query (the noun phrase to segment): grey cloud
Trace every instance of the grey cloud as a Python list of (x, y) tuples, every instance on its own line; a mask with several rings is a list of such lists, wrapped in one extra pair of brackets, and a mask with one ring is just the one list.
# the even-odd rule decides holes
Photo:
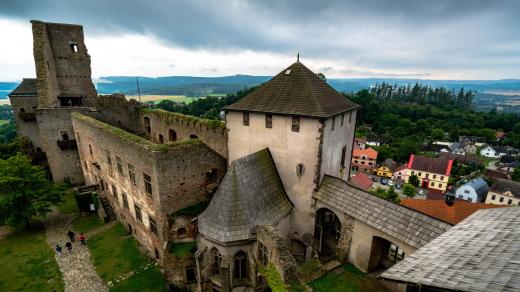
[(520, 1), (510, 0), (487, 1), (483, 0), (380, 0), (348, 1), (332, 0), (326, 1), (296, 0), (192, 1), (99, 0), (83, 1), (49, 0), (34, 1), (0, 0), (0, 16), (23, 19), (39, 19), (47, 21), (79, 23), (84, 25), (86, 33), (95, 35), (106, 34), (137, 33), (151, 35), (165, 43), (182, 47), (233, 52), (246, 49), (258, 51), (292, 54), (299, 51), (303, 58), (333, 59), (346, 65), (374, 68), (429, 72), (430, 68), (455, 69), (457, 65), (469, 68), (480, 68), (490, 66), (496, 69), (503, 65), (509, 69), (520, 66), (518, 44), (513, 43), (520, 39)]

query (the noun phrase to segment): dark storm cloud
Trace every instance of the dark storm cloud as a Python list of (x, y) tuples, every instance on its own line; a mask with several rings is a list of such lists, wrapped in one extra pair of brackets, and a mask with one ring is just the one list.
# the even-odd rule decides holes
[(351, 65), (385, 69), (396, 69), (409, 68), (413, 71), (463, 66), (467, 68), (487, 66), (502, 66), (506, 72), (513, 72), (520, 64), (520, 1), (448, 0), (401, 0), (325, 1), (296, 0), (230, 1), (187, 1), (101, 0), (83, 1), (49, 0), (34, 1), (0, 0), (0, 16), (14, 18), (77, 23), (83, 24), (88, 34), (140, 33), (154, 36), (163, 42), (187, 48), (201, 48), (210, 50), (231, 51), (248, 49), (292, 54), (299, 51), (307, 58), (333, 58)]

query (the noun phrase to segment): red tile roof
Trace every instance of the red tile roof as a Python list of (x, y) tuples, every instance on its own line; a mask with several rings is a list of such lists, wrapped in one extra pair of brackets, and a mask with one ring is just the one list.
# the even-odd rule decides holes
[(413, 154), (411, 154), (407, 166), (407, 168), (415, 170), (423, 171), (427, 172), (440, 174), (442, 175), (449, 176), (451, 172), (452, 164), (453, 166), (453, 160), (446, 159), (440, 158), (435, 158), (423, 156), (416, 156)]
[(351, 177), (351, 182), (352, 182), (359, 187), (366, 190), (370, 189), (373, 183), (371, 179), (369, 178), (367, 174), (361, 172)]
[(360, 157), (364, 154), (365, 155), (370, 159), (377, 159), (378, 153), (377, 151), (371, 148), (366, 148), (368, 149), (354, 149), (353, 152), (353, 157)]
[(412, 199), (406, 198), (401, 200), (401, 204), (407, 207), (454, 225), (458, 223), (478, 210), (484, 209), (505, 207), (507, 206), (479, 203), (473, 203), (461, 200), (456, 200), (453, 205), (450, 206), (446, 204), (444, 200), (432, 200)]

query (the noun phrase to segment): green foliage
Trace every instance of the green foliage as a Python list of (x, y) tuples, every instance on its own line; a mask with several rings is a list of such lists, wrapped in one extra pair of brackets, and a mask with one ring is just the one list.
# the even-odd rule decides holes
[(30, 149), (30, 142), (28, 138), (24, 137), (17, 137), (10, 142), (6, 144), (0, 144), (0, 159), (6, 159), (17, 154), (19, 152), (25, 154), (29, 154), (31, 150)]
[(433, 128), (431, 131), (431, 135), (432, 139), (437, 140), (442, 140), (446, 137), (445, 136), (444, 130), (437, 128)]
[(75, 198), (75, 192), (73, 191), (70, 191), (66, 192), (61, 203), (57, 206), (59, 211), (63, 214), (72, 213), (78, 212), (78, 207)]
[(214, 97), (210, 96), (198, 99), (188, 104), (183, 102), (179, 103), (171, 101), (163, 101), (151, 106), (168, 111), (181, 113), (187, 115), (210, 119), (218, 121), (220, 113), (225, 106), (232, 104), (244, 97), (255, 89), (257, 87), (253, 87), (240, 91), (239, 91), (234, 94), (229, 94), (224, 97)]
[(33, 229), (24, 231), (19, 230), (14, 232), (3, 239), (0, 239), (0, 291), (63, 291), (64, 285), (61, 273), (54, 257), (54, 251), (48, 244), (45, 237), (45, 232), (41, 223), (32, 222)]
[(104, 225), (103, 221), (100, 219), (98, 215), (94, 213), (95, 214), (90, 214), (86, 216), (81, 216), (77, 218), (72, 221), (73, 230), (79, 234), (80, 233), (85, 233), (102, 226)]
[(278, 272), (274, 264), (270, 263), (265, 267), (259, 266), (259, 271), (264, 277), (271, 291), (276, 292), (287, 292), (287, 289), (280, 274)]
[(0, 160), (0, 199), (0, 213), (3, 220), (10, 226), (16, 226), (23, 224), (29, 228), (29, 219), (34, 216), (44, 216), (51, 211), (51, 206), (57, 204), (61, 201), (64, 194), (64, 187), (53, 183), (47, 180), (45, 171), (39, 166), (31, 165), (31, 161), (28, 157), (19, 153), (5, 160)]
[(420, 181), (417, 175), (414, 174), (409, 177), (408, 183), (415, 187), (419, 187), (420, 183)]
[(387, 190), (382, 189), (384, 188), (378, 187), (375, 191), (371, 191), (371, 193), (387, 200), (391, 201), (395, 203), (399, 203), (400, 201), (399, 195), (395, 192), (395, 188), (392, 186)]
[(301, 279), (305, 282), (309, 281), (313, 275), (321, 270), (321, 265), (320, 261), (316, 259), (313, 259), (299, 266), (299, 272)]
[(515, 168), (512, 174), (512, 180), (519, 182), (520, 182), (520, 166), (516, 168)]
[(196, 244), (193, 240), (189, 242), (185, 242), (173, 243), (169, 244), (169, 252), (174, 255), (178, 258), (182, 258), (192, 256), (196, 250)]
[(402, 190), (403, 194), (410, 198), (413, 198), (416, 194), (416, 189), (414, 185), (410, 184), (404, 184), (402, 188)]
[(316, 292), (334, 291), (341, 292), (373, 291), (385, 291), (389, 290), (382, 285), (375, 277), (370, 277), (349, 263), (329, 272), (322, 277), (310, 283), (309, 286)]

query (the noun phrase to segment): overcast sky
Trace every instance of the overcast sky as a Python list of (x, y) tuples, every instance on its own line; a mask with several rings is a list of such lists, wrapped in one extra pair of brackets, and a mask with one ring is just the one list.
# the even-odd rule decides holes
[(31, 19), (53, 22), (77, 23), (84, 26), (86, 44), (92, 59), (93, 77), (113, 75), (150, 76), (183, 75), (216, 76), (239, 74), (273, 75), (295, 61), (297, 52), (300, 52), (301, 61), (314, 71), (323, 73), (328, 77), (394, 77), (436, 79), (491, 79), (520, 78), (520, 0), (373, 0), (353, 1), (268, 0), (249, 1), (225, 0), (207, 1), (143, 0), (0, 0), (0, 80), (9, 81), (35, 76), (32, 55)]

